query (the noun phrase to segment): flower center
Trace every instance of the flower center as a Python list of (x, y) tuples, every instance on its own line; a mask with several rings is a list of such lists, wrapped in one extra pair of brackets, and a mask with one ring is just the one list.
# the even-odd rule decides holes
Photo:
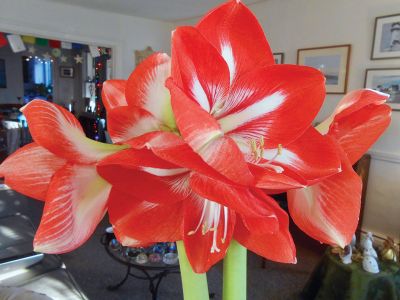
[(285, 170), (282, 167), (278, 166), (272, 164), (282, 152), (283, 149), (282, 144), (278, 144), (277, 152), (276, 153), (271, 159), (261, 163), (259, 162), (263, 159), (264, 153), (264, 149), (265, 143), (264, 138), (262, 135), (259, 140), (259, 141), (252, 139), (250, 140), (250, 144), (251, 154), (253, 158), (255, 164), (260, 165), (258, 166), (269, 168), (273, 170), (277, 173), (281, 173)]
[(205, 199), (202, 211), (199, 222), (195, 229), (189, 232), (188, 231), (188, 235), (193, 235), (201, 228), (203, 236), (204, 234), (205, 236), (208, 232), (212, 232), (213, 236), (213, 240), (212, 245), (210, 251), (212, 253), (217, 252), (221, 252), (217, 244), (218, 232), (218, 228), (221, 217), (221, 213), (223, 212), (224, 222), (224, 227), (223, 236), (221, 240), (224, 244), (227, 236), (228, 224), (228, 208), (222, 205), (212, 201)]

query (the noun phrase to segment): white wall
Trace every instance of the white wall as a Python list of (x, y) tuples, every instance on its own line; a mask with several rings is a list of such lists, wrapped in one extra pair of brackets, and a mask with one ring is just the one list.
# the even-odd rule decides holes
[[(285, 63), (296, 64), (297, 49), (340, 44), (352, 44), (352, 49), (348, 87), (351, 90), (363, 87), (366, 68), (400, 68), (400, 59), (380, 60), (371, 61), (370, 57), (373, 35), (375, 17), (392, 14), (400, 13), (400, 4), (399, 0), (300, 0), (269, 0), (249, 6), (262, 25), (274, 52), (285, 52)], [(371, 164), (363, 226), (367, 230), (371, 230), (378, 234), (384, 235), (389, 234), (399, 240), (400, 232), (400, 112), (393, 112), (393, 120), (389, 129), (374, 146), (371, 152), (374, 156)], [(318, 121), (323, 120), (334, 108), (342, 96), (338, 95), (327, 95), (323, 108), (317, 118)], [(175, 23), (179, 25), (194, 24), (199, 19), (195, 19)]]
[(150, 20), (84, 8), (75, 6), (56, 3), (44, 0), (0, 0), (0, 31), (19, 33), (71, 41), (114, 47), (115, 78), (127, 78), (134, 67), (134, 50), (142, 50), (149, 45), (155, 50), (169, 52), (170, 46), (170, 33), (172, 29), (172, 24), (163, 22)]

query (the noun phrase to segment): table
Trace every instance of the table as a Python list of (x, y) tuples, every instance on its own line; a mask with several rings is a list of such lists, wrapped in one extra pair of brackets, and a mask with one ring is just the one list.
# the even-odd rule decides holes
[(356, 300), (400, 300), (400, 267), (398, 263), (382, 261), (379, 262), (380, 271), (377, 275), (365, 271), (362, 267), (362, 262), (353, 262), (348, 265), (343, 264), (338, 255), (331, 252), (331, 248), (328, 248), (317, 268), (315, 269), (301, 295), (303, 299), (339, 300), (343, 299)]
[(123, 279), (118, 283), (114, 285), (108, 286), (108, 290), (116, 290), (126, 282), (130, 276), (142, 280), (149, 280), (149, 289), (153, 300), (157, 300), (158, 290), (163, 278), (164, 278), (170, 274), (179, 274), (179, 263), (169, 265), (162, 262), (155, 263), (149, 262), (142, 264), (135, 262), (134, 257), (130, 257), (122, 254), (128, 249), (136, 249), (132, 248), (123, 247), (119, 250), (112, 249), (110, 245), (115, 239), (115, 235), (111, 232), (106, 231), (101, 238), (101, 242), (104, 246), (106, 251), (110, 257), (122, 264), (127, 266), (127, 270)]

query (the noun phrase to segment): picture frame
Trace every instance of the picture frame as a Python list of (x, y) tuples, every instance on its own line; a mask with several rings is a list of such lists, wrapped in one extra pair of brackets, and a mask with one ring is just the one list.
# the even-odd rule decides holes
[(275, 64), (283, 64), (284, 62), (284, 53), (282, 52), (276, 52), (278, 53), (273, 53)]
[(375, 22), (371, 55), (371, 60), (387, 59), (391, 59), (400, 58), (400, 12), (399, 14), (395, 14), (377, 17), (376, 16)]
[(400, 68), (376, 68), (374, 69), (366, 69), (364, 87), (376, 90), (390, 95), (390, 97), (386, 103), (391, 106), (394, 111), (400, 111)]
[(5, 59), (0, 59), (0, 88), (7, 88), (6, 71), (6, 64)]
[(74, 78), (74, 68), (72, 67), (67, 67), (64, 66), (60, 67), (60, 77), (65, 78)]
[(326, 90), (327, 94), (344, 94), (347, 92), (347, 88), (349, 69), (351, 50), (351, 44), (344, 44), (342, 45), (338, 45), (319, 47), (298, 49), (297, 54), (297, 64), (300, 65), (310, 66), (319, 70), (325, 75), (326, 81)]

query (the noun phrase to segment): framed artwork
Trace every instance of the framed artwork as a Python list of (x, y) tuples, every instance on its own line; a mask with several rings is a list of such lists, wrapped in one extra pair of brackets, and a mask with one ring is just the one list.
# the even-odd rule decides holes
[(391, 15), (378, 17), (375, 20), (374, 36), (371, 55), (371, 59), (383, 59), (400, 58), (400, 14)]
[(74, 68), (72, 67), (60, 67), (60, 77), (67, 78), (73, 78), (74, 76)]
[(6, 70), (5, 61), (4, 59), (0, 59), (0, 88), (7, 88), (6, 75)]
[(283, 64), (284, 62), (284, 54), (283, 52), (279, 52), (277, 53), (273, 53), (275, 64)]
[(391, 95), (387, 103), (391, 106), (393, 110), (400, 110), (400, 68), (389, 68), (383, 69), (367, 69), (365, 76), (365, 82), (364, 87), (372, 89)]
[(345, 94), (347, 91), (347, 87), (349, 64), (351, 49), (351, 45), (348, 44), (344, 45), (339, 45), (323, 47), (311, 48), (298, 49), (297, 56), (297, 64), (302, 65), (309, 66), (317, 69), (323, 73), (326, 79), (326, 92), (329, 94)]

